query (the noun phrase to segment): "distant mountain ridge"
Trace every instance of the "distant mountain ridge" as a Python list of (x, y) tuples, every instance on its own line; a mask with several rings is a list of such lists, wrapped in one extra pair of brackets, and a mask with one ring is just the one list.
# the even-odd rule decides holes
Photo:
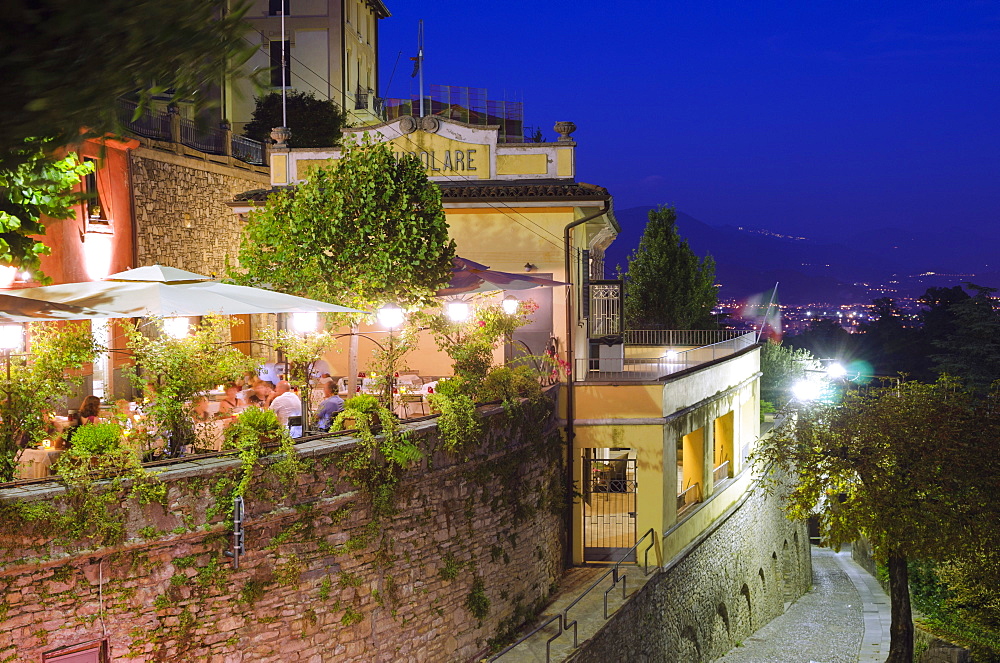
[[(968, 281), (987, 286), (1000, 285), (1000, 259), (994, 239), (970, 232), (951, 229), (937, 233), (920, 233), (891, 228), (879, 228), (845, 237), (839, 241), (820, 240), (769, 231), (765, 229), (708, 225), (678, 210), (678, 230), (698, 255), (711, 254), (717, 263), (717, 276), (723, 298), (742, 299), (769, 289), (778, 281), (781, 301), (786, 304), (839, 303), (863, 303), (886, 294), (884, 287), (897, 289), (900, 296), (918, 296), (931, 286), (949, 286)], [(648, 207), (637, 207), (615, 211), (623, 231), (609, 249), (606, 261), (609, 277), (617, 264), (626, 269), (628, 254), (636, 248), (646, 223)]]

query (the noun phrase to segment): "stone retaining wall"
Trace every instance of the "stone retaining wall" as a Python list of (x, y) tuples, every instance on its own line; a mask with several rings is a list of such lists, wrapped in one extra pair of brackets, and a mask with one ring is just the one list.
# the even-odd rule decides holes
[(238, 193), (270, 186), (267, 171), (253, 166), (237, 167), (206, 160), (143, 147), (132, 151), (132, 174), (135, 204), (136, 250), (139, 265), (162, 264), (205, 274), (224, 274), (226, 254), (235, 262), (243, 224), (226, 204)]
[[(290, 488), (281, 484), (270, 470), (259, 471), (247, 495), (246, 553), (235, 571), (224, 553), (231, 541), (222, 515), (211, 515), (222, 489), (240, 465), (234, 457), (203, 459), (174, 467), (162, 476), (169, 486), (167, 506), (126, 504), (128, 535), (123, 543), (109, 547), (63, 546), (20, 523), (5, 522), (0, 538), (0, 661), (38, 661), (43, 652), (94, 639), (107, 638), (112, 660), (254, 662), (392, 661), (411, 662), (472, 660), (485, 651), (488, 641), (517, 627), (548, 596), (562, 572), (565, 546), (562, 512), (562, 443), (544, 425), (553, 423), (546, 410), (512, 417), (496, 407), (487, 418), (482, 446), (467, 458), (437, 450), (404, 477), (397, 494), (398, 512), (387, 521), (372, 526), (369, 500), (336, 469), (357, 443), (345, 437), (298, 444), (313, 466)], [(50, 487), (0, 490), (0, 500), (50, 501), (58, 491)], [(429, 450), (437, 444), (434, 421), (409, 425)]]
[(810, 550), (805, 523), (786, 519), (779, 496), (754, 486), (743, 499), (665, 567), (568, 660), (578, 663), (673, 661), (692, 663), (715, 660), (784, 611), (784, 603), (799, 597), (811, 586), (812, 576)]

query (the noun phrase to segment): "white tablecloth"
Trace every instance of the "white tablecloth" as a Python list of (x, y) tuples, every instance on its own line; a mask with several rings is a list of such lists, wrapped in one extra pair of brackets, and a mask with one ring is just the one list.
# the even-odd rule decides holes
[(51, 474), (50, 467), (58, 458), (63, 451), (59, 449), (23, 449), (18, 458), (18, 478), (28, 479), (31, 478), (44, 478)]

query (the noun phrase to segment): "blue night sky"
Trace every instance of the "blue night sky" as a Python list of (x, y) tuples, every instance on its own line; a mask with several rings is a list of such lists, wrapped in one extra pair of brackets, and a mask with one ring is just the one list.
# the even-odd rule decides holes
[[(417, 91), (409, 57), (416, 54), (417, 20), (425, 19), (425, 82), (487, 88), (491, 98), (524, 99), (526, 124), (541, 126), (550, 140), (555, 120), (572, 120), (578, 125), (578, 179), (609, 187), (619, 209), (668, 202), (706, 223), (742, 225), (821, 238), (876, 227), (968, 228), (1000, 238), (1000, 101), (1000, 2), (944, 2), (685, 2), (617, 3), (582, 1), (481, 3), (444, 0), (422, 3), (386, 0), (394, 16), (381, 22), (381, 95), (404, 98)], [(389, 79), (399, 50), (403, 52), (390, 86)]]

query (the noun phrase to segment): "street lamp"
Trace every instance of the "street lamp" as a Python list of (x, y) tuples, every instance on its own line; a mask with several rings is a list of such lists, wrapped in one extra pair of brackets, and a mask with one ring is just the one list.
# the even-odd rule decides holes
[(297, 333), (303, 335), (316, 331), (318, 324), (318, 313), (305, 311), (307, 312), (293, 312), (291, 315), (291, 325), (293, 330)]
[(827, 368), (826, 372), (828, 377), (832, 379), (837, 379), (845, 377), (847, 373), (847, 369), (841, 364), (837, 363), (831, 363)]
[(405, 312), (398, 305), (391, 303), (387, 303), (377, 310), (377, 319), (381, 325), (391, 330), (402, 325), (405, 318)]
[(164, 333), (173, 338), (178, 339), (183, 339), (189, 335), (191, 327), (189, 317), (169, 317), (163, 319), (163, 329)]
[(448, 318), (455, 323), (465, 322), (469, 318), (471, 311), (471, 307), (467, 302), (458, 300), (460, 301), (452, 301), (448, 303), (446, 308)]
[(800, 401), (805, 402), (817, 400), (822, 394), (823, 386), (818, 380), (804, 379), (795, 383), (792, 387), (792, 393), (795, 398)]

